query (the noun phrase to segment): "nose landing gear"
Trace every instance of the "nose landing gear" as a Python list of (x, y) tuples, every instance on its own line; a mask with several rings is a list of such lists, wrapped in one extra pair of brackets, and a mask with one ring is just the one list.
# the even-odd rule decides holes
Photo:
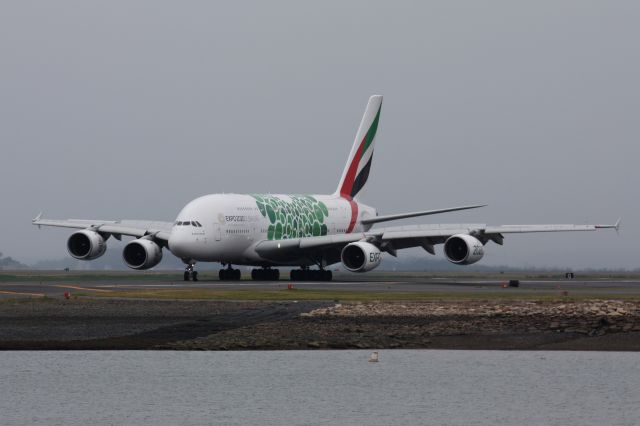
[(183, 277), (184, 281), (188, 281), (191, 280), (195, 282), (198, 281), (198, 272), (194, 270), (195, 263), (193, 263), (189, 262), (185, 268), (185, 273), (184, 271)]

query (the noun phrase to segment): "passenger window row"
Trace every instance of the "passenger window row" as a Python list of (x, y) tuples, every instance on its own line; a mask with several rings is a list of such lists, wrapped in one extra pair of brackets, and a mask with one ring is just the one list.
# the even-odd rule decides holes
[(228, 234), (247, 234), (249, 233), (249, 229), (227, 229), (226, 232)]
[(202, 227), (201, 223), (197, 221), (176, 221), (174, 225), (177, 226), (187, 226)]

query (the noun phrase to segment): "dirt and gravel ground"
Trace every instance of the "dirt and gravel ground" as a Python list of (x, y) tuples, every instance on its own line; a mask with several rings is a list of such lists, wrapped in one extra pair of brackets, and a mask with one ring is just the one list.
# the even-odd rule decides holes
[(284, 302), (157, 300), (95, 298), (59, 299), (34, 298), (28, 299), (3, 300), (0, 304), (0, 349), (149, 349), (216, 350), (350, 348), (546, 349), (589, 350), (640, 350), (640, 302), (611, 300), (569, 301), (447, 301), (343, 303), (316, 301)]
[(275, 302), (266, 304), (259, 302), (232, 302), (81, 298), (68, 300), (31, 298), (27, 299), (5, 300), (0, 303), (0, 349), (153, 349), (176, 341), (200, 337), (239, 327), (256, 325), (265, 322), (276, 322), (294, 318), (300, 314), (319, 307), (322, 303), (306, 303)]

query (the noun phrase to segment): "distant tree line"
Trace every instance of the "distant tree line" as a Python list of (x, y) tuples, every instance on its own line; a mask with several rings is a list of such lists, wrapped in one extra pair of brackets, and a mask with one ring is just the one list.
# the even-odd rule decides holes
[(27, 268), (27, 266), (15, 260), (10, 257), (3, 257), (3, 253), (1, 251), (0, 253), (0, 269), (23, 269)]

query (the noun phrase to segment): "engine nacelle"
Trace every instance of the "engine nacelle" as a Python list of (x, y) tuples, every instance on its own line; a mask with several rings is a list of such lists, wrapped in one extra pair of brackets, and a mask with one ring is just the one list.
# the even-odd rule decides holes
[(67, 249), (69, 253), (73, 258), (81, 260), (93, 260), (103, 255), (106, 251), (106, 239), (100, 234), (94, 231), (88, 230), (82, 230), (74, 233), (67, 239)]
[(483, 257), (484, 253), (484, 246), (480, 241), (471, 235), (463, 234), (457, 234), (448, 238), (444, 244), (444, 249), (447, 260), (455, 264), (466, 265), (475, 263)]
[(344, 247), (341, 253), (341, 259), (343, 264), (346, 269), (352, 272), (367, 272), (377, 267), (381, 262), (382, 257), (381, 252), (376, 246), (367, 242), (353, 242)]
[(130, 242), (123, 248), (123, 259), (126, 265), (130, 268), (140, 270), (150, 269), (158, 264), (162, 259), (162, 248), (156, 243), (148, 239), (141, 238)]

